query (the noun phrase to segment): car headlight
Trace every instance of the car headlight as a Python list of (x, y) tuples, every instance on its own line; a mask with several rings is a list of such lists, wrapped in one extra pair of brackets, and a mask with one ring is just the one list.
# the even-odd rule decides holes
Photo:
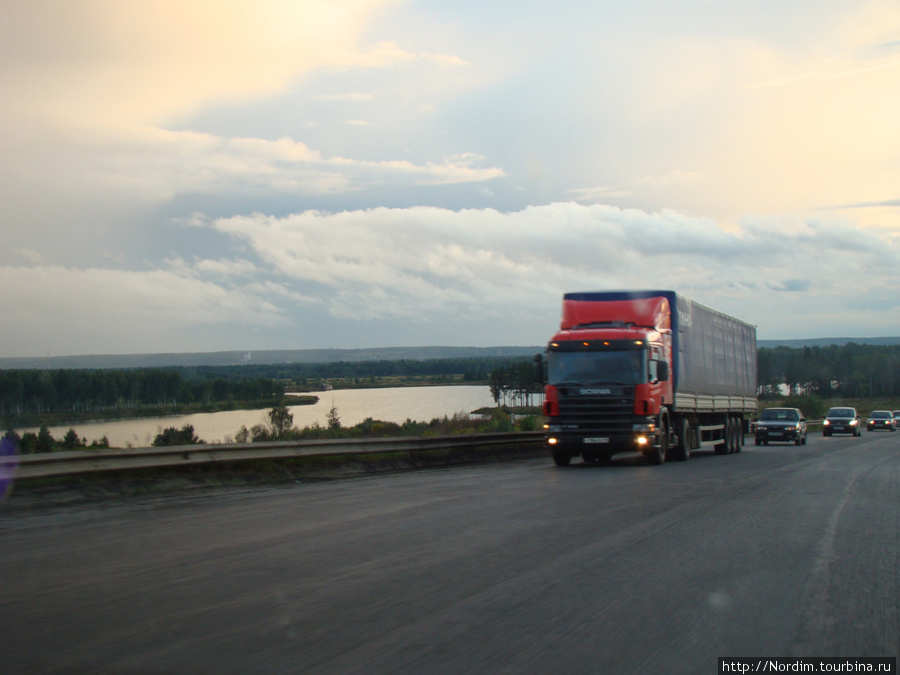
[(855, 420), (855, 419), (850, 421), (850, 425), (854, 425), (854, 426), (858, 424), (859, 420)]
[(823, 421), (823, 426), (827, 426), (831, 424), (829, 420), (827, 419)]

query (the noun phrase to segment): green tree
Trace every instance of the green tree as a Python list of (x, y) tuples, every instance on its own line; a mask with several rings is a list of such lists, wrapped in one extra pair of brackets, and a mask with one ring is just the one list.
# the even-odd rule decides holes
[(21, 454), (32, 454), (37, 452), (38, 444), (38, 436), (33, 432), (24, 432), (19, 442), (19, 450)]
[(79, 438), (79, 437), (75, 430), (70, 428), (65, 435), (61, 443), (62, 446), (68, 450), (73, 450), (80, 447), (84, 447), (86, 444), (86, 440)]
[(59, 446), (51, 434), (47, 426), (42, 426), (37, 436), (37, 446), (36, 451), (42, 453), (55, 451)]
[(327, 420), (327, 425), (329, 429), (335, 430), (341, 428), (341, 421), (336, 407), (333, 404), (326, 416)]
[(283, 438), (293, 427), (293, 415), (285, 405), (279, 405), (272, 408), (267, 415), (272, 438), (277, 440)]
[(167, 428), (162, 432), (158, 434), (152, 443), (154, 447), (200, 444), (205, 443), (195, 435), (193, 425), (186, 423), (180, 430), (173, 427)]

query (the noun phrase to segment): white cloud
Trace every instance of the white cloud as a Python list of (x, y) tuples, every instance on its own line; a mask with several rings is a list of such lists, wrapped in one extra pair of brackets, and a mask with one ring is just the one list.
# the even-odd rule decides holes
[[(45, 184), (49, 179), (59, 185), (66, 185), (71, 199), (103, 199), (108, 202), (155, 203), (169, 201), (177, 194), (226, 192), (235, 193), (285, 192), (294, 194), (325, 195), (358, 190), (375, 182), (386, 184), (402, 181), (414, 184), (430, 185), (488, 181), (506, 175), (501, 168), (480, 165), (483, 159), (471, 154), (449, 157), (440, 162), (418, 164), (404, 160), (359, 160), (343, 157), (325, 157), (302, 142), (287, 138), (272, 141), (256, 138), (223, 138), (211, 134), (140, 127), (119, 129), (115, 137), (107, 129), (102, 136), (82, 132), (76, 137), (67, 134), (69, 152), (81, 158), (80, 172), (70, 173), (68, 166), (54, 162), (55, 145), (44, 146), (45, 155), (33, 156), (19, 167), (24, 168), (31, 162), (34, 172), (22, 171), (14, 180)], [(12, 193), (9, 200), (16, 202), (22, 195)]]
[[(0, 310), (4, 317), (0, 349), (8, 355), (30, 355), (43, 345), (55, 353), (96, 353), (124, 351), (193, 351), (298, 345), (299, 335), (335, 321), (358, 326), (335, 338), (343, 347), (388, 346), (427, 329), (446, 344), (539, 344), (547, 338), (559, 314), (559, 299), (565, 291), (623, 288), (672, 288), (711, 306), (759, 325), (761, 337), (895, 334), (900, 323), (895, 290), (900, 284), (900, 241), (830, 222), (788, 223), (751, 219), (732, 233), (710, 220), (667, 211), (652, 213), (606, 206), (557, 203), (508, 213), (487, 209), (454, 211), (430, 207), (361, 210), (336, 213), (309, 211), (281, 218), (261, 214), (210, 220), (195, 215), (189, 230), (204, 222), (207, 233), (225, 235), (236, 254), (220, 258), (169, 259), (164, 268), (145, 271), (60, 267), (0, 267)], [(387, 330), (376, 344), (372, 326)]]
[[(393, 317), (414, 321), (437, 321), (450, 315), (463, 322), (484, 315), (506, 317), (541, 308), (551, 311), (561, 292), (597, 288), (670, 287), (764, 325), (770, 335), (785, 329), (800, 330), (805, 324), (800, 315), (780, 315), (785, 302), (778, 294), (791, 293), (810, 309), (821, 303), (853, 308), (857, 299), (885, 292), (900, 281), (900, 251), (895, 244), (874, 234), (863, 234), (848, 226), (808, 223), (791, 229), (759, 222), (748, 223), (739, 233), (728, 232), (712, 221), (667, 211), (654, 214), (609, 207), (559, 203), (513, 213), (465, 210), (457, 212), (433, 208), (379, 209), (331, 214), (308, 212), (278, 219), (261, 215), (216, 220), (214, 228), (251, 247), (264, 263), (284, 278), (330, 299), (332, 315), (362, 319)], [(839, 264), (842, 274), (838, 281), (831, 266)]]

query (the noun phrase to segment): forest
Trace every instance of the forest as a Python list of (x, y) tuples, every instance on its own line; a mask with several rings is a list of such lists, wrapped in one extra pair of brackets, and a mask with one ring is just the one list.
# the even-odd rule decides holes
[(826, 399), (835, 398), (858, 398), (895, 397), (900, 396), (900, 345), (871, 345), (852, 343), (834, 345), (793, 348), (786, 347), (762, 348), (758, 349), (758, 381), (761, 398), (777, 398), (783, 393), (813, 395)]
[(0, 417), (5, 418), (28, 414), (101, 412), (112, 410), (134, 410), (147, 406), (162, 407), (197, 402), (279, 399), (284, 395), (284, 385), (267, 377), (189, 376), (175, 369), (102, 370), (8, 370), (0, 371)]

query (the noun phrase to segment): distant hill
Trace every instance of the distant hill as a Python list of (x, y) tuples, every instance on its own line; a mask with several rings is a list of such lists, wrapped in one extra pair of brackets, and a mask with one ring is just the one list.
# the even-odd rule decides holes
[(449, 358), (480, 358), (529, 356), (542, 351), (543, 347), (402, 347), (392, 348), (232, 351), (200, 353), (184, 353), (74, 356), (20, 358), (0, 358), (0, 369), (116, 369), (206, 366), (232, 366), (254, 364), (300, 363), (315, 363), (375, 361), (422, 360)]
[(823, 346), (834, 345), (841, 346), (850, 343), (873, 345), (893, 345), (900, 344), (900, 337), (876, 337), (874, 338), (828, 338), (806, 339), (774, 340), (758, 340), (758, 347), (772, 348), (782, 346), (793, 348), (800, 348), (810, 346)]

